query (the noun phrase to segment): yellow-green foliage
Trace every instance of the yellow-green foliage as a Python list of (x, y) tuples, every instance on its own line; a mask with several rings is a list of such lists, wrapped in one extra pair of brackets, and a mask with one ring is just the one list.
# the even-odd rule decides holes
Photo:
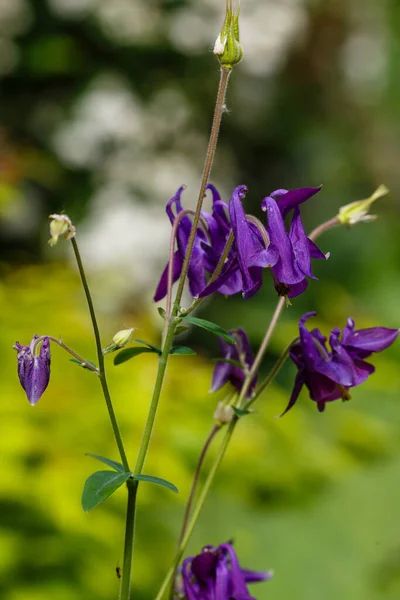
[[(396, 402), (399, 389), (397, 368), (390, 353), (377, 359), (379, 370), (348, 404), (333, 403), (325, 415), (320, 415), (306, 396), (284, 419), (274, 419), (285, 407), (295, 371), (288, 364), (276, 383), (258, 402), (257, 413), (242, 420), (197, 530), (191, 549), (235, 537), (242, 561), (255, 568), (276, 568), (275, 581), (253, 590), (258, 598), (274, 598), (367, 600), (399, 597), (399, 540), (395, 533), (399, 495), (398, 475), (400, 464)], [(51, 383), (36, 408), (30, 407), (17, 380), (14, 342), (28, 343), (34, 333), (59, 336), (85, 358), (96, 360), (90, 324), (77, 274), (65, 266), (58, 265), (23, 268), (8, 273), (0, 287), (1, 334), (0, 443), (1, 468), (0, 487), (0, 597), (4, 600), (108, 600), (117, 597), (118, 582), (114, 568), (121, 566), (125, 502), (124, 488), (87, 515), (81, 510), (80, 495), (87, 475), (104, 467), (84, 454), (88, 451), (119, 460), (97, 377), (73, 364), (62, 350), (53, 346)], [(199, 450), (210, 427), (213, 409), (224, 394), (208, 394), (212, 364), (203, 358), (172, 356), (145, 472), (171, 480), (180, 490), (179, 496), (153, 485), (140, 485), (134, 579), (135, 597), (150, 598), (159, 584), (172, 556), (180, 518)], [(154, 355), (144, 355), (115, 368), (107, 355), (109, 383), (128, 454), (133, 462), (138, 447), (155, 375), (156, 361)], [(142, 329), (139, 337), (158, 343), (149, 315), (122, 315), (118, 323), (98, 309), (105, 346), (118, 328), (134, 326)], [(291, 324), (287, 320), (274, 344), (284, 347)]]

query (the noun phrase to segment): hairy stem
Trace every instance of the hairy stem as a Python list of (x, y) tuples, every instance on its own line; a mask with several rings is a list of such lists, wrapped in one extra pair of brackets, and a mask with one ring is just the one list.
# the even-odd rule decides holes
[(208, 436), (207, 437), (200, 454), (197, 464), (186, 506), (181, 529), (178, 545), (182, 542), (187, 529), (190, 515), (195, 498), (201, 470), (208, 451), (216, 435), (221, 428), (220, 424), (214, 424)]
[(75, 352), (69, 347), (63, 343), (61, 339), (58, 339), (52, 336), (39, 336), (35, 341), (34, 349), (38, 344), (46, 338), (47, 338), (58, 345), (65, 350), (81, 363), (81, 365), (85, 367), (89, 370), (99, 375), (99, 370), (94, 365), (83, 358)]
[(275, 378), (278, 373), (285, 362), (289, 354), (291, 347), (300, 339), (296, 336), (285, 348), (273, 367), (268, 375), (258, 387), (255, 391), (253, 396), (244, 406), (245, 411), (251, 407), (251, 406), (257, 399), (260, 395), (270, 384)]
[(318, 226), (310, 233), (308, 237), (313, 241), (323, 233), (341, 224), (337, 216), (336, 216)]
[(252, 381), (257, 372), (266, 350), (281, 313), (285, 305), (285, 298), (281, 297), (278, 302), (270, 323), (268, 327), (263, 340), (258, 351), (253, 364), (243, 384), (238, 401), (238, 405), (241, 409), (241, 404), (246, 396)]
[(212, 126), (207, 150), (199, 194), (187, 249), (175, 300), (175, 310), (179, 307), (189, 266), (195, 238), (206, 188), (213, 162), (223, 113), (225, 104), (225, 99), (227, 87), (231, 70), (221, 67), (220, 74), (220, 78)]

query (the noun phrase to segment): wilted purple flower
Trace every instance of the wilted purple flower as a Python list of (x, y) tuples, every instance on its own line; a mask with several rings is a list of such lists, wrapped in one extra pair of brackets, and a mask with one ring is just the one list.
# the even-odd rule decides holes
[(302, 386), (306, 385), (309, 390), (311, 399), (315, 401), (320, 412), (324, 410), (326, 403), (340, 398), (344, 400), (350, 399), (349, 389), (363, 383), (375, 370), (374, 366), (364, 360), (373, 353), (382, 351), (391, 345), (399, 334), (399, 330), (379, 327), (355, 330), (354, 320), (349, 318), (340, 340), (340, 329), (336, 328), (332, 330), (329, 341), (330, 351), (326, 344), (327, 339), (318, 329), (308, 330), (305, 325), (306, 320), (317, 313), (306, 313), (299, 321), (300, 340), (291, 349), (290, 356), (298, 369), (293, 389), (289, 403), (283, 414), (287, 412), (296, 402)]
[[(278, 260), (271, 266), (276, 288), (279, 294), (294, 297), (302, 293), (308, 285), (306, 277), (316, 279), (312, 272), (311, 265), (311, 258), (322, 259), (327, 258), (314, 243), (307, 236), (301, 220), (299, 205), (320, 191), (320, 188), (300, 188), (292, 190), (277, 190), (263, 200), (261, 209), (266, 212), (268, 221), (267, 230), (270, 242), (270, 247), (278, 251)], [(293, 215), (289, 233), (287, 233), (283, 218), (293, 209)]]
[(35, 335), (32, 340), (29, 346), (24, 346), (16, 342), (14, 349), (17, 350), (18, 370), (18, 375), (22, 386), (26, 393), (30, 404), (33, 406), (37, 403), (47, 387), (50, 376), (50, 364), (51, 360), (50, 349), (50, 342), (48, 338), (44, 337), (39, 353), (33, 352), (39, 335)]
[[(219, 339), (221, 354), (221, 360), (217, 362), (213, 374), (211, 391), (213, 392), (218, 390), (229, 381), (236, 389), (240, 393), (247, 373), (251, 368), (254, 362), (254, 358), (247, 335), (241, 328), (228, 332), (236, 339), (236, 344), (231, 344), (220, 338)], [(257, 376), (255, 376), (252, 381), (247, 392), (246, 396), (250, 397), (257, 382)], [(234, 362), (225, 362), (223, 361), (236, 361)]]
[(181, 571), (182, 577), (182, 592), (187, 600), (254, 600), (247, 589), (247, 584), (250, 583), (268, 580), (272, 577), (272, 571), (258, 572), (245, 570), (240, 567), (235, 551), (230, 543), (225, 543), (216, 548), (212, 546), (206, 546), (199, 555), (187, 558), (183, 563)]
[[(188, 272), (189, 290), (192, 296), (196, 296), (206, 286), (206, 275), (204, 261), (204, 251), (200, 243), (206, 239), (205, 233), (198, 227), (190, 260)], [(177, 244), (178, 248), (174, 254), (173, 261), (173, 283), (179, 279), (182, 269), (188, 245), (192, 224), (189, 216), (184, 216), (179, 223), (177, 230)], [(185, 186), (181, 186), (173, 197), (167, 202), (166, 211), (172, 225), (174, 224), (176, 218), (183, 210), (180, 198)], [(154, 296), (154, 301), (159, 301), (167, 294), (168, 276), (168, 263), (162, 274)], [(176, 209), (176, 215), (174, 212), (174, 206)]]

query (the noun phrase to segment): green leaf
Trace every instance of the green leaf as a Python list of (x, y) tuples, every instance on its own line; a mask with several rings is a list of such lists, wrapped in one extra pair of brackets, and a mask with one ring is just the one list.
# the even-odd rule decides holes
[(180, 493), (178, 489), (175, 485), (168, 481), (164, 479), (158, 477), (147, 475), (142, 474), (138, 475), (132, 475), (132, 476), (135, 480), (148, 482), (151, 483), (165, 487), (171, 490), (176, 493)]
[(126, 472), (124, 466), (120, 463), (106, 457), (90, 453), (86, 453), (86, 456), (89, 456), (96, 459), (105, 464), (106, 464), (118, 472), (122, 473)]
[(136, 348), (128, 348), (121, 351), (114, 357), (114, 365), (118, 365), (123, 363), (143, 353), (154, 353), (159, 354), (156, 351), (148, 347), (140, 347)]
[(243, 369), (243, 365), (238, 361), (233, 359), (215, 358), (213, 359), (211, 359), (215, 362), (220, 362), (230, 364), (237, 367), (241, 369)]
[(181, 319), (194, 325), (202, 328), (212, 333), (221, 337), (228, 342), (232, 344), (236, 343), (234, 338), (225, 330), (216, 324), (212, 322), (194, 317), (190, 316), (182, 316)]
[(232, 408), (236, 416), (240, 418), (251, 413), (251, 411), (247, 409), (240, 409), (234, 406), (232, 406)]
[[(77, 359), (73, 358), (71, 358), (70, 361), (77, 364), (83, 368), (87, 370), (90, 370), (86, 365)], [(93, 362), (86, 360), (85, 359), (85, 363), (90, 364), (92, 367), (97, 369), (97, 367)]]
[(166, 312), (164, 308), (160, 307), (158, 307), (157, 310), (160, 316), (165, 320), (166, 318)]
[(163, 353), (162, 352), (161, 348), (149, 342), (139, 339), (134, 339), (133, 341), (137, 343), (143, 344), (150, 348), (159, 354)]
[(101, 503), (123, 485), (131, 475), (129, 472), (119, 473), (112, 471), (105, 470), (96, 472), (89, 476), (85, 483), (82, 495), (82, 506), (84, 511), (88, 512)]
[(188, 347), (182, 346), (173, 346), (170, 351), (169, 354), (174, 355), (196, 355), (195, 351)]

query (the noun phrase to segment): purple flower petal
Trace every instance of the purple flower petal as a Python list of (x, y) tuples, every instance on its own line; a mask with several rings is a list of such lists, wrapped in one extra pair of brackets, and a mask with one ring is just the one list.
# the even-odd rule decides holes
[(292, 246), (295, 259), (298, 267), (303, 274), (311, 278), (316, 279), (311, 270), (311, 258), (308, 240), (301, 220), (299, 207), (295, 207), (292, 220), (289, 236)]
[(258, 249), (253, 235), (241, 202), (247, 191), (246, 186), (238, 186), (233, 193), (229, 205), (230, 218), (235, 238), (235, 244), (237, 251), (237, 259), (243, 282), (243, 296), (247, 298), (251, 297), (261, 287), (262, 279), (261, 269), (254, 270), (250, 270), (252, 260)]
[(289, 285), (298, 283), (304, 279), (304, 274), (296, 267), (294, 255), (291, 242), (287, 233), (283, 219), (277, 204), (272, 198), (264, 198), (264, 205), (267, 212), (268, 225), (267, 230), (271, 244), (278, 249), (279, 255), (279, 259), (273, 268), (273, 272), (279, 282)]
[[(167, 264), (162, 274), (155, 293), (153, 298), (154, 302), (158, 302), (165, 297), (167, 293), (168, 281), (168, 270), (169, 264)], [(175, 283), (179, 278), (181, 273), (183, 262), (180, 255), (179, 251), (175, 251), (173, 259), (173, 273), (172, 282)]]
[(321, 190), (322, 186), (315, 188), (299, 188), (287, 191), (285, 190), (277, 190), (271, 193), (271, 197), (275, 198), (280, 210), (283, 217), (285, 217), (288, 212), (307, 200), (317, 193)]
[(354, 329), (354, 322), (352, 319), (348, 319), (348, 323), (344, 329), (342, 341), (343, 345), (348, 349), (360, 350), (369, 354), (363, 356), (364, 358), (372, 353), (381, 352), (392, 344), (396, 339), (399, 333), (399, 329), (391, 329), (383, 327), (375, 327), (357, 330), (356, 332)]

